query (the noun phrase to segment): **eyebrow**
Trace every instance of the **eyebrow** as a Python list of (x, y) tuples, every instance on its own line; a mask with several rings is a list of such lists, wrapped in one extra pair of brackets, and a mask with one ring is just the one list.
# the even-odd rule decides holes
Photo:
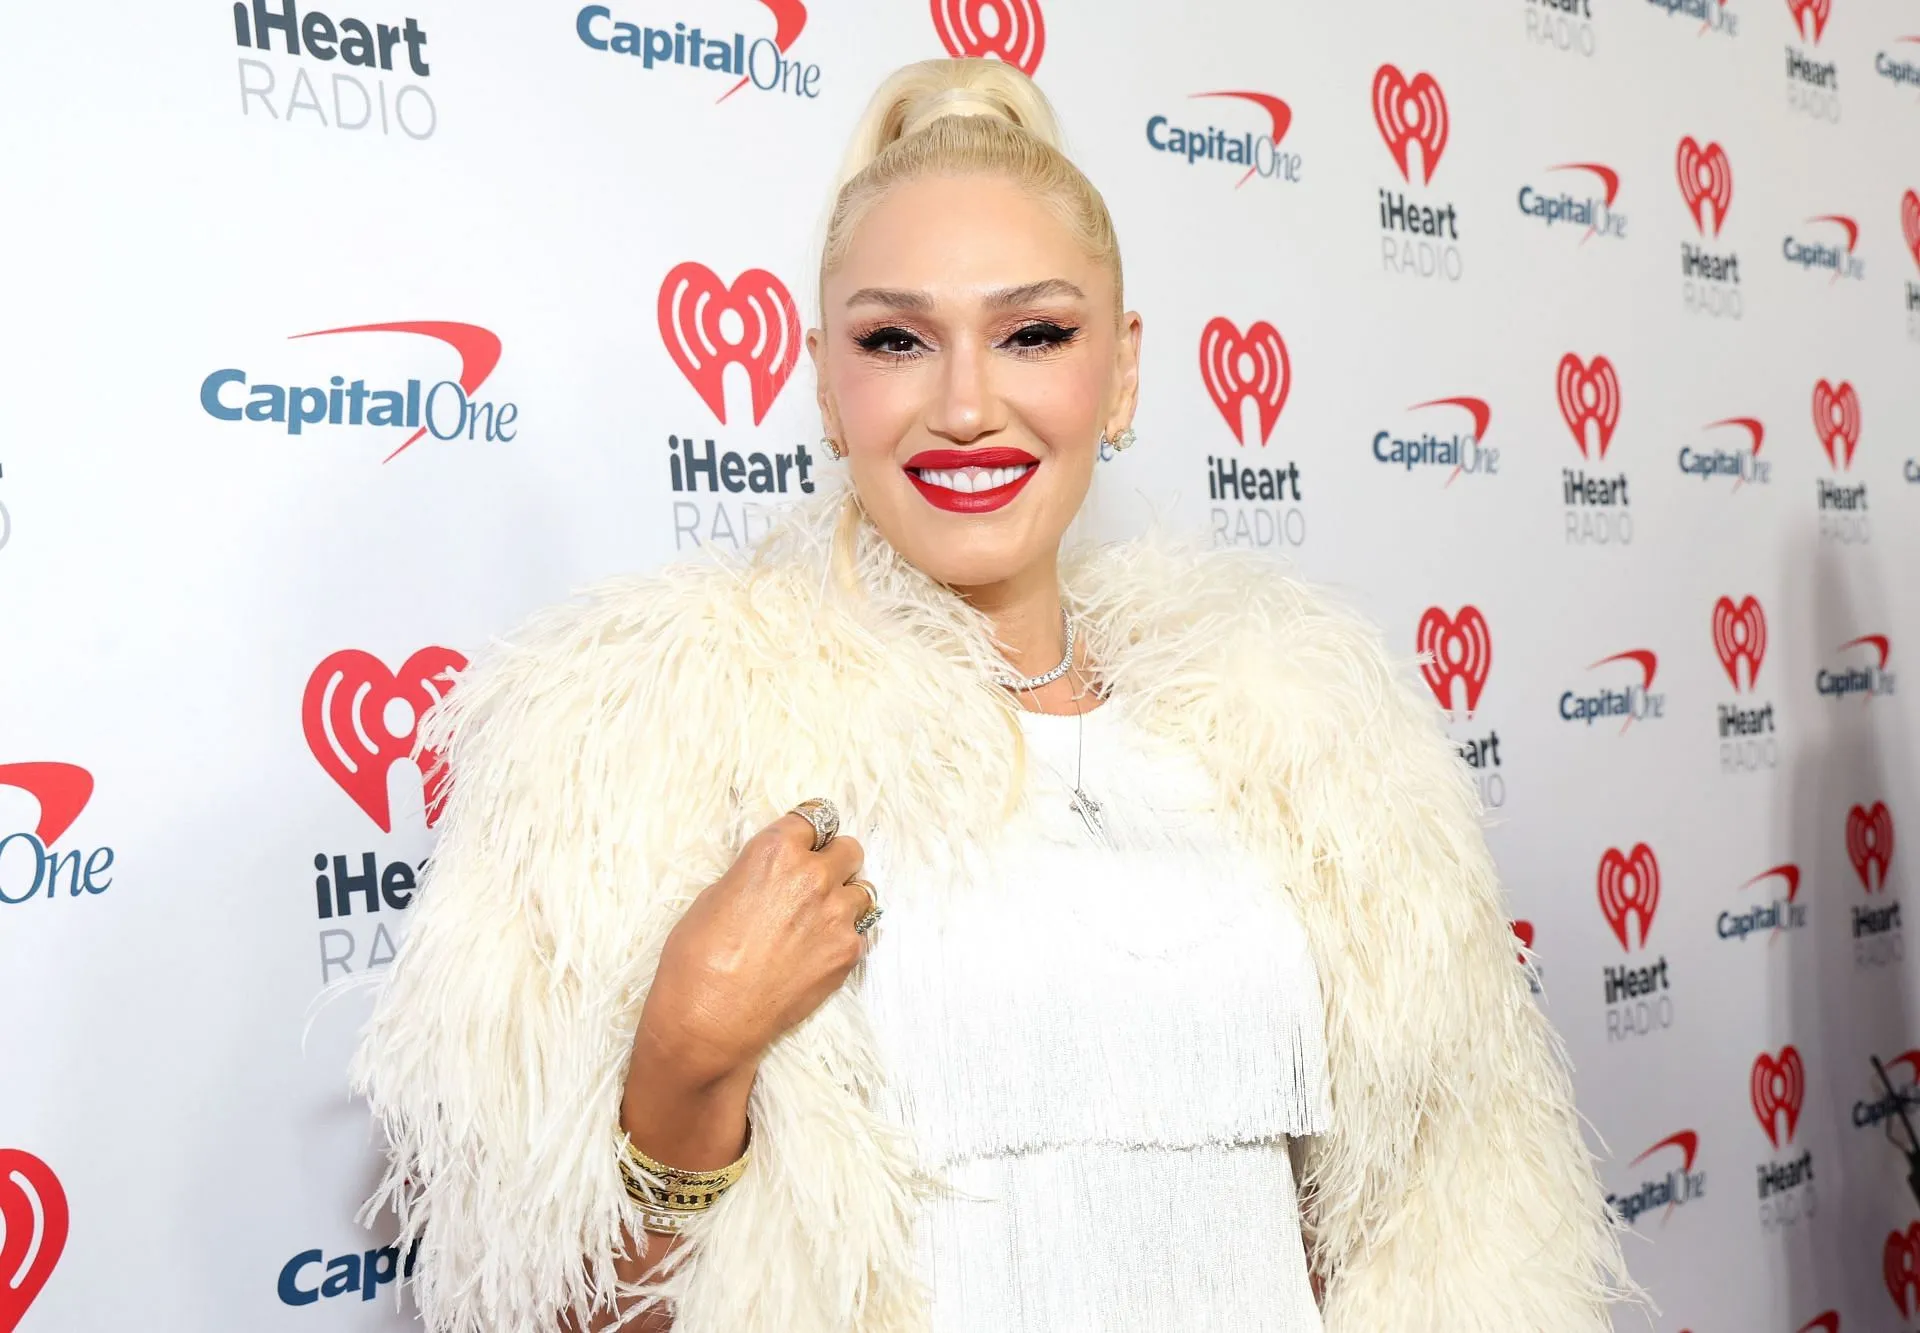
[[(1025, 305), (1050, 298), (1085, 299), (1085, 293), (1075, 284), (1060, 278), (1050, 278), (988, 293), (984, 300), (989, 308), (1000, 309)], [(924, 314), (932, 312), (933, 300), (926, 292), (905, 289), (863, 288), (852, 294), (846, 303), (848, 308), (865, 303)]]

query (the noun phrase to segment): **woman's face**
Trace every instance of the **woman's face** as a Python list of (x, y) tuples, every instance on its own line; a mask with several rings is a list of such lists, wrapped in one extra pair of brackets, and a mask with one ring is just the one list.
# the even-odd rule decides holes
[(862, 217), (842, 264), (824, 283), (822, 328), (808, 332), (826, 432), (841, 444), (861, 503), (880, 531), (900, 553), (935, 580), (963, 590), (1018, 580), (1024, 574), (1051, 573), (1063, 534), (1088, 492), (1101, 431), (1117, 432), (1132, 420), (1141, 322), (1135, 313), (1116, 321), (1114, 280), (1045, 205), (1002, 177), (972, 175), (921, 179), (891, 188)]

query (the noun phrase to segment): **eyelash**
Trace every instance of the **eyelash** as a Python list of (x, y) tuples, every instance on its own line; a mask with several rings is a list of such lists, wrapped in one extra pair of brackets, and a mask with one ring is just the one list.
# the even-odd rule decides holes
[[(1017, 355), (1028, 357), (1043, 356), (1074, 341), (1080, 333), (1079, 326), (1067, 326), (1051, 321), (1041, 320), (1028, 323), (1013, 332), (1002, 344)], [(855, 338), (855, 343), (863, 350), (884, 359), (903, 361), (917, 358), (921, 354), (914, 350), (888, 350), (888, 344), (908, 341), (925, 347), (918, 335), (899, 326), (887, 325), (870, 331)], [(1026, 335), (1038, 335), (1040, 342), (1020, 346), (1014, 341)]]

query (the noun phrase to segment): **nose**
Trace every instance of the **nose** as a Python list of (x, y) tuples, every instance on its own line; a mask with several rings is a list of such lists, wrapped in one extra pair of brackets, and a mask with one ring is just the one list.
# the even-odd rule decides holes
[(1001, 430), (1005, 424), (1005, 411), (995, 386), (990, 351), (969, 340), (960, 340), (944, 359), (931, 402), (928, 406), (926, 424), (929, 432), (961, 444), (971, 443)]

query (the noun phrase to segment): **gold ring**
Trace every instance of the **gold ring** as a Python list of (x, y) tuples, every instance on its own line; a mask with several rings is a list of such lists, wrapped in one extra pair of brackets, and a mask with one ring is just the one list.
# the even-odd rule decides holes
[(855, 932), (864, 935), (883, 915), (884, 909), (880, 906), (876, 887), (869, 881), (861, 877), (855, 877), (846, 881), (850, 884), (859, 886), (867, 892), (870, 900), (870, 907), (864, 910), (855, 923)]
[(789, 812), (799, 814), (814, 827), (814, 839), (811, 850), (817, 852), (823, 850), (837, 835), (839, 828), (839, 814), (831, 801), (825, 798), (810, 798), (798, 804)]

